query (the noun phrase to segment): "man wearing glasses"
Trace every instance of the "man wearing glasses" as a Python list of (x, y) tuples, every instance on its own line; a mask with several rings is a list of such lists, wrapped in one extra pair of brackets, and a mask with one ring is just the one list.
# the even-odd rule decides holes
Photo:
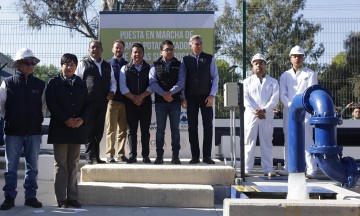
[(172, 42), (167, 39), (160, 44), (160, 51), (161, 57), (156, 61), (155, 61), (151, 67), (149, 77), (150, 86), (155, 93), (155, 106), (157, 127), (156, 138), (156, 145), (157, 157), (154, 164), (163, 164), (163, 156), (164, 152), (163, 148), (164, 144), (164, 139), (167, 117), (169, 116), (171, 132), (172, 159), (170, 163), (176, 164), (180, 164), (181, 162), (179, 158), (180, 142), (180, 137), (179, 126), (181, 110), (181, 91), (184, 85), (184, 73), (180, 73), (180, 68), (181, 62), (174, 57), (174, 46)]
[(43, 112), (44, 98), (43, 94), (45, 86), (45, 82), (33, 76), (34, 66), (41, 61), (34, 56), (32, 51), (27, 48), (21, 48), (16, 54), (13, 65), (16, 69), (16, 73), (12, 76), (5, 79), (0, 86), (0, 116), (4, 117), (5, 121), (5, 126), (4, 131), (6, 136), (5, 141), (6, 170), (4, 174), (5, 184), (3, 188), (5, 199), (0, 208), (2, 210), (7, 210), (14, 207), (14, 202), (17, 195), (17, 174), (20, 156), (24, 151), (25, 159), (25, 177), (23, 186), (25, 190), (25, 205), (35, 208), (42, 208), (42, 203), (37, 200), (36, 195), (38, 187), (37, 183), (38, 165), (38, 157), (40, 149), (41, 129), (43, 118)]

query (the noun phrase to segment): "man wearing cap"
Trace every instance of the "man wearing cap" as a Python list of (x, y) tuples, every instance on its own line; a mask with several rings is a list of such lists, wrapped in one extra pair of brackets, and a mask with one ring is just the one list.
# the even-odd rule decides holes
[(88, 53), (89, 51), (89, 57), (80, 62), (76, 70), (75, 74), (82, 78), (86, 83), (90, 99), (91, 106), (88, 123), (88, 140), (86, 152), (88, 155), (87, 160), (87, 164), (92, 164), (97, 163), (102, 164), (107, 162), (100, 159), (99, 154), (100, 152), (99, 147), (103, 134), (108, 101), (113, 99), (114, 94), (117, 90), (116, 81), (114, 77), (113, 69), (109, 63), (103, 60), (102, 55), (103, 50), (101, 41), (94, 40), (89, 43)]
[(38, 165), (38, 157), (40, 149), (41, 130), (43, 118), (43, 112), (44, 98), (43, 94), (45, 86), (45, 82), (33, 76), (34, 66), (41, 61), (34, 56), (33, 52), (27, 48), (21, 48), (16, 54), (13, 65), (16, 69), (16, 73), (12, 76), (5, 79), (0, 86), (0, 116), (4, 117), (5, 121), (5, 126), (4, 131), (6, 136), (5, 139), (6, 146), (5, 147), (6, 169), (4, 174), (5, 182), (3, 189), (5, 197), (5, 201), (0, 206), (0, 210), (7, 210), (14, 207), (15, 199), (17, 195), (17, 175), (20, 156), (24, 152), (25, 160), (25, 177), (23, 186), (25, 190), (25, 205), (37, 208), (42, 208), (42, 203), (37, 200), (36, 195), (38, 187), (37, 183)]
[(272, 156), (273, 148), (272, 142), (273, 134), (273, 122), (274, 114), (273, 110), (276, 106), (279, 100), (279, 86), (277, 80), (266, 74), (266, 62), (265, 58), (262, 54), (258, 53), (252, 57), (251, 61), (253, 73), (250, 77), (246, 78), (243, 82), (245, 111), (244, 115), (245, 141), (245, 174), (248, 175), (253, 168), (254, 164), (255, 148), (258, 135), (261, 149), (261, 165), (265, 176), (271, 177), (276, 175), (273, 171), (273, 154)]
[(215, 164), (211, 157), (213, 130), (213, 110), (214, 100), (218, 87), (219, 76), (214, 57), (211, 55), (203, 52), (203, 43), (200, 35), (194, 35), (189, 39), (189, 43), (192, 53), (184, 57), (179, 72), (185, 74), (185, 85), (182, 103), (182, 107), (187, 109), (189, 141), (191, 148), (192, 158), (189, 163), (192, 164), (196, 164), (200, 162), (200, 153), (198, 131), (198, 117), (199, 109), (201, 110), (203, 129), (203, 147), (202, 151), (203, 155), (203, 162), (209, 164)]
[[(308, 68), (303, 66), (305, 51), (299, 46), (294, 46), (291, 50), (289, 54), (292, 68), (286, 71), (281, 75), (280, 80), (280, 99), (284, 106), (283, 111), (283, 128), (285, 141), (284, 146), (284, 155), (285, 163), (284, 170), (279, 173), (281, 175), (287, 175), (288, 154), (287, 150), (288, 146), (288, 112), (294, 97), (299, 94), (303, 94), (303, 92), (309, 87), (318, 84), (317, 73)], [(307, 169), (306, 172), (306, 176), (309, 178), (315, 178), (317, 171), (317, 165), (315, 159), (311, 157), (309, 150), (310, 146), (314, 143), (312, 137), (313, 130), (311, 125), (309, 123), (309, 113), (307, 113), (305, 117), (305, 154), (306, 160), (305, 160)]]

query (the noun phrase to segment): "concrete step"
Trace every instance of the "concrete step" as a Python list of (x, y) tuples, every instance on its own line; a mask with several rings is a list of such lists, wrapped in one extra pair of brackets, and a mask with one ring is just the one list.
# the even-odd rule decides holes
[(201, 164), (189, 165), (186, 161), (179, 165), (173, 165), (166, 161), (165, 164), (159, 165), (137, 163), (139, 164), (102, 164), (86, 165), (81, 168), (81, 182), (108, 182), (131, 183), (171, 184), (188, 184), (211, 185), (217, 185), (228, 186), (234, 183), (235, 171), (232, 167), (219, 162), (214, 165)]
[(121, 183), (99, 182), (81, 182), (78, 187), (80, 203), (88, 205), (102, 205), (125, 206), (150, 207), (160, 206), (163, 207), (173, 207), (196, 208), (212, 208), (214, 205), (214, 189), (210, 185), (178, 184), (156, 184), (134, 183)]

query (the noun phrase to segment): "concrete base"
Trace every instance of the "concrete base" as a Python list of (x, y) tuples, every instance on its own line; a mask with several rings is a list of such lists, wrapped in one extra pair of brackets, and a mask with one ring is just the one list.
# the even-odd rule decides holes
[(146, 184), (124, 183), (94, 182), (83, 182), (78, 185), (79, 193), (79, 201), (84, 204), (91, 205), (105, 205), (151, 207), (159, 206), (174, 207), (201, 208), (209, 208), (214, 206), (214, 191), (212, 187), (208, 185), (160, 184)]
[(223, 207), (223, 216), (246, 216), (250, 215), (273, 216), (286, 216), (290, 215), (303, 216), (326, 216), (330, 215), (353, 216), (360, 216), (360, 202), (353, 200), (294, 200), (272, 199), (225, 199)]
[(81, 170), (81, 182), (112, 182), (135, 183), (173, 184), (191, 184), (214, 185), (221, 185), (228, 186), (234, 183), (235, 170), (231, 167), (223, 164), (219, 162), (214, 165), (207, 165), (203, 164), (199, 165), (188, 165), (189, 162), (183, 162), (188, 164), (174, 165), (165, 164), (161, 165), (135, 164), (107, 164), (85, 165)]

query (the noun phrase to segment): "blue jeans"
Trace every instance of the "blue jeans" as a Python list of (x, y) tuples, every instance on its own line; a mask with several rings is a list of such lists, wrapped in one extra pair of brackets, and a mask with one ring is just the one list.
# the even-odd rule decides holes
[(25, 159), (25, 177), (23, 186), (25, 190), (25, 199), (36, 197), (36, 191), (38, 188), (37, 182), (38, 168), (38, 157), (40, 149), (40, 135), (24, 136), (17, 136), (7, 135), (5, 138), (6, 144), (5, 148), (6, 170), (4, 174), (5, 181), (5, 185), (3, 189), (5, 197), (10, 196), (8, 197), (16, 198), (17, 194), (16, 188), (17, 188), (18, 169), (19, 161), (22, 151), (24, 151)]
[(180, 148), (180, 137), (179, 128), (181, 109), (181, 102), (173, 102), (171, 103), (155, 103), (156, 119), (157, 123), (156, 140), (156, 148), (157, 156), (163, 157), (164, 152), (163, 148), (164, 144), (164, 139), (167, 117), (169, 116), (171, 132), (171, 138), (172, 142), (171, 143), (173, 156), (178, 157)]

